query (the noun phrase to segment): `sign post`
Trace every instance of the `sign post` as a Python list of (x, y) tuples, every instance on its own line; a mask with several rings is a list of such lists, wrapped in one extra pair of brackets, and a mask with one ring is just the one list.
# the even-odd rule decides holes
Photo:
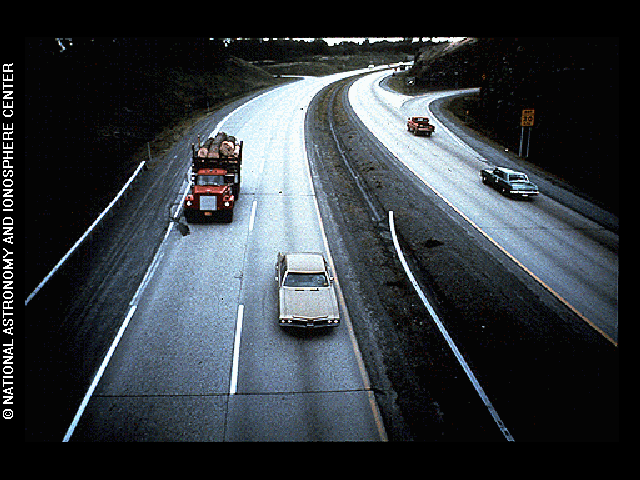
[(529, 151), (530, 140), (531, 132), (531, 128), (534, 124), (534, 117), (535, 109), (523, 109), (520, 122), (521, 130), (519, 154), (522, 158), (523, 148), (523, 140), (525, 127), (529, 127), (528, 133), (529, 133), (527, 141), (526, 157), (528, 157)]

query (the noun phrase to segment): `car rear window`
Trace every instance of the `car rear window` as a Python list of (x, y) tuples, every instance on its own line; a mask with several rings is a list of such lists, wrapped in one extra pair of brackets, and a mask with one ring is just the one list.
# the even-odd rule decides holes
[(312, 274), (291, 272), (286, 275), (283, 285), (289, 287), (324, 287), (328, 286), (328, 281), (325, 275), (321, 273), (314, 273)]
[(527, 181), (527, 178), (523, 175), (513, 174), (509, 176), (510, 181)]

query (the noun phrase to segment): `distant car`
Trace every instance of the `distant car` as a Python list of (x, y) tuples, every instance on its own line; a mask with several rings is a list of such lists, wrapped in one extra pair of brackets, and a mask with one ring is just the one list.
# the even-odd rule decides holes
[(428, 117), (417, 117), (409, 117), (407, 123), (407, 130), (415, 135), (424, 134), (428, 136), (431, 136), (435, 130), (435, 126), (429, 123)]
[(333, 283), (333, 278), (329, 273), (326, 261), (321, 253), (299, 252), (301, 253), (278, 253), (275, 270), (279, 293), (279, 326), (284, 327), (301, 327), (305, 328), (328, 327), (336, 327), (340, 323), (339, 310)]
[(492, 169), (483, 169), (480, 174), (483, 183), (491, 186), (495, 188), (505, 195), (513, 196), (518, 195), (524, 197), (538, 196), (539, 192), (538, 186), (529, 181), (528, 177), (525, 173), (519, 172), (502, 167), (495, 167)]

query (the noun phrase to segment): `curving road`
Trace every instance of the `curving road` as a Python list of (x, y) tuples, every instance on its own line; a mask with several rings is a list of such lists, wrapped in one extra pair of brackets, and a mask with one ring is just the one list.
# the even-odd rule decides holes
[[(511, 200), (481, 183), (478, 172), (489, 165), (499, 165), (524, 170), (528, 168), (518, 166), (514, 158), (485, 147), (480, 154), (450, 132), (431, 112), (431, 103), (452, 92), (439, 92), (413, 97), (397, 94), (381, 87), (379, 82), (389, 73), (381, 72), (366, 76), (354, 83), (349, 91), (349, 100), (355, 112), (369, 129), (386, 147), (424, 182), (486, 236), (586, 321), (614, 343), (618, 342), (618, 234), (604, 227), (618, 222), (607, 219), (597, 223), (592, 218), (599, 220), (601, 216), (591, 215), (598, 208), (588, 205), (574, 208), (578, 200), (558, 202), (554, 198), (564, 198), (567, 194), (532, 172), (530, 178), (541, 186), (541, 195), (532, 201)], [(415, 137), (406, 131), (406, 117), (426, 114), (435, 121), (436, 133), (431, 137)], [(582, 209), (589, 217), (577, 212), (575, 208)], [(571, 203), (573, 208), (566, 207), (565, 203)], [(474, 143), (465, 137), (465, 142)]]
[[(277, 251), (329, 251), (308, 166), (304, 136), (304, 117), (311, 98), (325, 85), (358, 71), (327, 77), (306, 79), (269, 91), (230, 113), (217, 127), (244, 140), (244, 161), (240, 196), (232, 224), (191, 224), (190, 235), (183, 237), (173, 228), (160, 248), (149, 281), (137, 298), (130, 321), (70, 436), (72, 441), (173, 440), (197, 441), (316, 440), (386, 440), (386, 436), (349, 322), (345, 319), (337, 329), (305, 335), (281, 330), (277, 325), (277, 291), (273, 276)], [(342, 315), (347, 313), (341, 299)]]
[[(273, 276), (277, 251), (322, 251), (331, 258), (309, 168), (303, 122), (311, 99), (326, 85), (360, 71), (326, 77), (309, 78), (268, 91), (230, 112), (216, 127), (245, 140), (241, 193), (232, 224), (191, 224), (188, 237), (171, 228), (149, 270), (148, 280), (134, 298), (122, 336), (112, 349), (104, 369), (66, 434), (73, 441), (132, 441), (387, 440), (378, 409), (349, 321), (345, 318), (338, 329), (306, 335), (284, 331), (277, 326), (277, 291)], [(434, 137), (414, 137), (405, 131), (406, 116), (431, 112), (433, 101), (446, 94), (405, 97), (380, 88), (379, 83), (386, 73), (372, 73), (355, 82), (349, 91), (349, 102), (362, 121), (385, 146), (464, 217), (610, 340), (617, 342), (618, 235), (553, 198), (559, 197), (540, 181), (542, 195), (533, 201), (511, 201), (481, 184), (478, 173), (489, 161), (508, 166), (515, 159), (462, 143), (439, 122)], [(343, 299), (339, 298), (342, 314), (349, 316)], [(212, 132), (202, 126), (199, 132), (204, 138)]]

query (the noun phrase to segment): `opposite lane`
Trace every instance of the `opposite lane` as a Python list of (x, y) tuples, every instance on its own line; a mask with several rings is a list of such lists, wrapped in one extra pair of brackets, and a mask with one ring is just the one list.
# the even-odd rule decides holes
[(415, 137), (406, 132), (406, 118), (413, 115), (430, 114), (429, 105), (433, 100), (452, 93), (431, 93), (417, 97), (408, 97), (382, 89), (378, 83), (387, 73), (368, 75), (354, 83), (349, 92), (349, 100), (361, 120), (384, 145), (427, 184), (474, 223), (480, 230), (535, 275), (539, 280), (612, 340), (617, 343), (618, 236), (543, 194), (533, 201), (511, 201), (481, 183), (478, 172), (489, 163), (503, 164), (498, 160), (481, 156), (453, 135), (436, 120), (436, 132), (433, 137)]

